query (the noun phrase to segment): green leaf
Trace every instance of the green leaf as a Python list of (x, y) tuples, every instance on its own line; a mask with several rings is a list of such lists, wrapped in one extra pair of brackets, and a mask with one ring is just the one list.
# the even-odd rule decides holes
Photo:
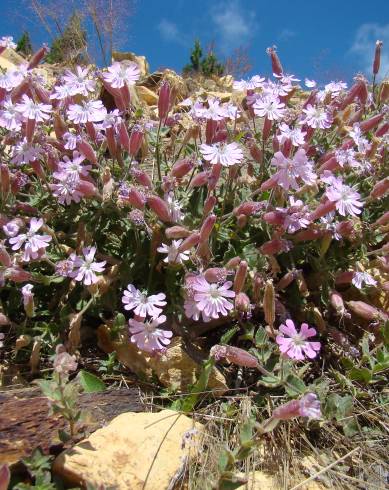
[(193, 410), (198, 400), (199, 396), (202, 392), (206, 391), (210, 374), (214, 366), (215, 361), (211, 358), (204, 363), (203, 368), (198, 379), (194, 385), (189, 396), (184, 399), (181, 406), (181, 410), (184, 412), (189, 412)]
[(288, 395), (294, 397), (299, 395), (305, 393), (307, 388), (305, 384), (301, 379), (296, 376), (291, 374), (286, 378), (285, 389)]
[(233, 337), (239, 330), (239, 326), (235, 326), (233, 327), (223, 334), (220, 340), (220, 344), (228, 344), (229, 342)]
[(228, 468), (233, 467), (235, 464), (235, 458), (233, 452), (226, 448), (224, 449), (223, 449), (219, 457), (218, 465), (221, 472), (225, 472)]
[(359, 381), (367, 384), (371, 382), (372, 378), (372, 371), (365, 367), (361, 367), (363, 368), (355, 368), (351, 369), (348, 373), (349, 378), (354, 381)]
[(105, 391), (106, 387), (105, 383), (98, 377), (84, 370), (82, 370), (78, 373), (77, 378), (85, 393), (89, 393)]
[(252, 440), (254, 424), (255, 424), (254, 420), (250, 419), (249, 418), (242, 426), (240, 432), (240, 441), (242, 445)]

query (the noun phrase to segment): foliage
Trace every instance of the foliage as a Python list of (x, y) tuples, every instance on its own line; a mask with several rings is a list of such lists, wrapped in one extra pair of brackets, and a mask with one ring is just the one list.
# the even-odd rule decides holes
[(33, 52), (32, 44), (31, 41), (30, 36), (28, 31), (25, 31), (17, 43), (16, 51), (27, 57), (31, 55)]
[(186, 65), (183, 70), (184, 74), (196, 73), (200, 73), (206, 76), (217, 75), (219, 76), (223, 74), (225, 68), (223, 64), (218, 59), (212, 47), (210, 48), (205, 56), (203, 56), (203, 51), (200, 44), (200, 40), (195, 40), (194, 46), (191, 52), (190, 57), (190, 64)]
[(49, 63), (61, 63), (66, 62), (85, 63), (85, 52), (87, 48), (87, 34), (85, 29), (82, 24), (82, 20), (81, 16), (78, 12), (74, 12), (71, 16), (61, 35), (54, 39), (49, 53), (46, 57), (46, 61)]

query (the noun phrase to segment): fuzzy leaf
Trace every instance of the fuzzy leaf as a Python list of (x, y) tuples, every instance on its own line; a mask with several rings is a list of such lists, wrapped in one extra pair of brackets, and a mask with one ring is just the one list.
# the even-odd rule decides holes
[(85, 393), (89, 393), (105, 391), (106, 387), (105, 383), (99, 378), (92, 374), (84, 370), (82, 370), (78, 373), (77, 378)]

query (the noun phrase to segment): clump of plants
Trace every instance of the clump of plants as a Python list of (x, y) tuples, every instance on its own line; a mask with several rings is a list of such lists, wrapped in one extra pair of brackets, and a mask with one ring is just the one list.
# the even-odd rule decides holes
[[(164, 356), (176, 336), (201, 347), (225, 373), (231, 389), (251, 389), (262, 399), (272, 393), (279, 394), (274, 411), (251, 428), (262, 434), (282, 420), (299, 416), (337, 418), (333, 382), (358, 398), (361, 385), (370, 387), (369, 394), (377, 403), (385, 403), (385, 375), (389, 366), (388, 347), (389, 264), (388, 225), (388, 81), (372, 85), (360, 75), (350, 85), (336, 80), (322, 87), (307, 78), (303, 84), (293, 75), (285, 73), (274, 48), (268, 49), (274, 77), (270, 80), (258, 75), (234, 83), (235, 102), (223, 102), (211, 96), (176, 100), (177, 90), (163, 79), (159, 87), (158, 104), (149, 114), (133, 106), (129, 86), (142, 82), (137, 64), (117, 61), (103, 71), (81, 66), (63, 72), (53, 84), (46, 86), (35, 70), (48, 51), (44, 46), (27, 63), (0, 75), (0, 183), (1, 347), (6, 353), (24, 338), (20, 355), (36, 361), (39, 356), (60, 355), (63, 343), (71, 356), (80, 349), (82, 326), (116, 325), (120, 314), (119, 332), (145, 356)], [(78, 412), (67, 408), (62, 375), (57, 367), (52, 386), (56, 407), (66, 414), (72, 436)], [(251, 437), (242, 434), (242, 449), (223, 454), (220, 480), (232, 481), (232, 468), (251, 447)], [(207, 371), (189, 398), (176, 404), (182, 410), (193, 411), (207, 385)], [(206, 73), (198, 45), (193, 53), (192, 66)], [(373, 68), (374, 80), (379, 71), (381, 43), (377, 43)], [(104, 89), (115, 107), (107, 109), (100, 95)], [(0, 49), (14, 47), (11, 38), (2, 38)], [(349, 423), (342, 428), (351, 436), (357, 428)], [(222, 73), (220, 67), (210, 69), (210, 73)]]

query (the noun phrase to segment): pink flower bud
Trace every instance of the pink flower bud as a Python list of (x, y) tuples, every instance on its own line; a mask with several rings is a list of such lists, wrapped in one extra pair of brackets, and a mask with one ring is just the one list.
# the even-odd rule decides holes
[(44, 179), (45, 175), (44, 171), (40, 163), (36, 160), (35, 160), (31, 162), (31, 166), (35, 174), (42, 179)]
[(10, 324), (10, 321), (8, 317), (2, 313), (0, 313), (0, 326), (5, 326)]
[(24, 308), (26, 315), (30, 318), (34, 316), (34, 294), (32, 293), (33, 285), (31, 284), (26, 284), (22, 289), (23, 302)]
[(338, 162), (337, 158), (334, 156), (327, 160), (320, 166), (318, 170), (318, 174), (320, 174), (324, 172), (325, 170), (329, 170), (332, 171), (340, 169), (341, 167)]
[(165, 80), (160, 87), (158, 103), (158, 112), (159, 118), (162, 122), (163, 121), (165, 120), (168, 114), (170, 107), (170, 98), (171, 92), (169, 83)]
[(252, 143), (249, 145), (249, 149), (251, 157), (257, 162), (260, 163), (262, 162), (262, 152), (258, 146), (256, 144)]
[(36, 124), (36, 120), (34, 119), (27, 119), (25, 127), (25, 135), (28, 142), (31, 142), (33, 138)]
[(317, 397), (315, 393), (308, 393), (299, 400), (293, 400), (286, 403), (278, 407), (273, 411), (272, 415), (272, 419), (287, 420), (297, 417), (308, 417), (318, 419), (321, 417), (320, 402)]
[(264, 221), (270, 224), (279, 226), (283, 226), (286, 218), (285, 214), (279, 211), (269, 211), (271, 212), (264, 213), (263, 218)]
[(131, 187), (128, 192), (128, 194), (125, 199), (134, 207), (139, 209), (143, 209), (145, 206), (146, 202), (146, 198), (144, 194), (140, 192), (135, 188)]
[(349, 237), (353, 234), (355, 230), (354, 223), (351, 221), (343, 221), (336, 224), (336, 232), (343, 237)]
[(234, 280), (233, 290), (237, 293), (238, 293), (242, 290), (245, 283), (248, 270), (248, 263), (245, 261), (241, 261), (238, 266)]
[(119, 140), (121, 145), (124, 149), (130, 153), (130, 139), (128, 133), (127, 128), (124, 122), (122, 120), (118, 125)]
[(239, 366), (253, 368), (258, 368), (259, 362), (256, 357), (244, 350), (240, 348), (227, 345), (220, 345), (216, 344), (211, 348), (210, 352), (210, 356), (214, 357), (218, 361), (225, 358), (229, 362), (235, 364)]
[(271, 120), (266, 117), (263, 125), (262, 134), (263, 141), (267, 141), (268, 137), (269, 138), (272, 127), (272, 120)]
[(378, 137), (383, 137), (389, 130), (389, 122), (384, 122), (377, 130), (375, 133), (375, 136)]
[(317, 240), (321, 238), (325, 235), (325, 231), (316, 229), (307, 229), (299, 232), (293, 235), (293, 240), (297, 242), (306, 241)]
[(241, 261), (241, 257), (237, 256), (230, 259), (225, 266), (226, 269), (229, 270), (233, 270), (237, 268)]
[(128, 108), (130, 104), (131, 100), (131, 97), (129, 89), (127, 83), (126, 83), (119, 89), (120, 93), (121, 99), (126, 108)]
[(277, 283), (276, 288), (278, 290), (283, 290), (287, 288), (297, 277), (299, 273), (295, 270), (293, 270), (288, 272), (280, 279), (281, 280)]
[(241, 204), (233, 210), (234, 215), (237, 216), (242, 214), (248, 216), (250, 216), (259, 212), (262, 206), (261, 203), (253, 201), (248, 201)]
[(292, 247), (291, 248), (291, 244), (288, 240), (282, 239), (274, 239), (264, 243), (260, 248), (261, 253), (265, 255), (274, 255), (280, 253), (289, 251)]
[(206, 216), (211, 212), (213, 211), (215, 204), (216, 206), (217, 201), (216, 197), (211, 195), (211, 196), (208, 197), (204, 203), (203, 215)]
[(96, 165), (97, 163), (97, 158), (95, 153), (92, 147), (89, 143), (84, 140), (81, 140), (77, 142), (77, 149), (84, 155), (87, 160)]
[(184, 159), (177, 161), (173, 166), (171, 170), (171, 175), (176, 178), (181, 178), (188, 174), (193, 168), (194, 165), (192, 160), (187, 159)]
[(341, 316), (345, 316), (344, 315), (346, 311), (343, 300), (342, 296), (336, 291), (332, 291), (330, 294), (330, 303), (331, 305), (334, 309), (337, 315)]
[(332, 211), (336, 210), (336, 202), (328, 200), (324, 202), (319, 204), (317, 208), (311, 213), (310, 212), (309, 219), (310, 221), (314, 221), (324, 216)]
[(274, 177), (270, 177), (270, 178), (263, 182), (260, 187), (260, 190), (263, 191), (269, 190), (277, 186), (277, 180), (274, 179)]
[(151, 208), (161, 221), (166, 222), (171, 222), (171, 217), (170, 212), (167, 205), (165, 201), (158, 196), (150, 196), (148, 197), (147, 198), (147, 203), (149, 206)]
[(200, 232), (200, 243), (207, 241), (213, 229), (216, 222), (216, 217), (214, 214), (210, 214), (204, 221), (201, 227)]
[(209, 190), (214, 190), (216, 186), (221, 174), (222, 166), (221, 164), (216, 164), (212, 166), (210, 173), (208, 182), (208, 186)]
[(7, 270), (5, 275), (12, 281), (19, 283), (19, 282), (23, 282), (30, 281), (32, 278), (31, 274), (27, 271), (25, 271), (19, 267), (15, 266), (8, 269)]
[(206, 138), (206, 144), (210, 145), (214, 142), (214, 138), (217, 130), (217, 122), (212, 119), (208, 119), (206, 123), (206, 132), (205, 130)]
[(207, 281), (211, 283), (224, 282), (226, 281), (228, 273), (227, 269), (223, 268), (209, 268), (204, 272), (204, 276)]
[(251, 308), (250, 300), (246, 293), (242, 292), (240, 292), (236, 295), (235, 300), (235, 309), (238, 311), (245, 313), (249, 312)]
[(200, 187), (206, 185), (208, 182), (208, 173), (204, 171), (199, 173), (192, 179), (190, 186), (191, 187)]
[(151, 179), (149, 175), (145, 172), (139, 169), (140, 168), (133, 167), (131, 170), (131, 174), (134, 179), (140, 184), (150, 189), (154, 186)]
[(115, 136), (115, 131), (113, 127), (109, 127), (105, 130), (107, 146), (109, 150), (110, 154), (113, 159), (116, 157), (117, 149), (116, 141)]
[(1, 190), (3, 194), (7, 194), (9, 192), (10, 188), (10, 174), (8, 165), (4, 164), (0, 164), (0, 172)]
[(373, 74), (376, 75), (378, 74), (380, 68), (381, 54), (381, 50), (383, 43), (382, 41), (378, 40), (377, 39), (375, 47), (375, 51), (373, 63)]
[(140, 150), (142, 143), (144, 134), (142, 129), (138, 127), (134, 127), (131, 133), (129, 140), (128, 146), (130, 155), (134, 157), (135, 157), (139, 150)]
[(198, 232), (194, 232), (196, 233), (193, 233), (184, 240), (181, 244), (178, 249), (179, 252), (183, 252), (192, 248), (199, 244), (200, 238), (200, 233)]
[(267, 48), (266, 53), (270, 56), (272, 65), (272, 72), (276, 75), (282, 75), (283, 71), (282, 65), (276, 52), (276, 48), (273, 46), (274, 47)]
[(389, 211), (385, 212), (380, 218), (377, 219), (373, 225), (374, 226), (383, 226), (389, 223)]
[(351, 284), (351, 282), (354, 276), (354, 271), (345, 271), (338, 274), (335, 279), (335, 283), (336, 285), (347, 284)]
[(372, 199), (376, 199), (381, 197), (385, 195), (389, 189), (389, 177), (387, 177), (375, 184), (375, 185), (370, 193), (369, 197)]
[(91, 182), (86, 180), (80, 179), (77, 184), (77, 190), (83, 194), (83, 196), (88, 197), (98, 196), (99, 194), (97, 189), (95, 185)]
[(378, 114), (360, 123), (360, 128), (363, 133), (367, 132), (373, 129), (383, 120), (384, 116), (384, 114)]
[(263, 293), (264, 283), (262, 277), (257, 274), (256, 274), (254, 279), (253, 290), (253, 298), (255, 303), (258, 304), (261, 296), (262, 291)]
[(389, 319), (388, 315), (373, 306), (368, 304), (362, 301), (346, 301), (347, 306), (351, 311), (353, 313), (363, 319), (370, 321), (378, 320), (385, 321)]
[(9, 486), (11, 475), (9, 468), (7, 464), (2, 464), (0, 467), (0, 490), (6, 490), (10, 487)]
[(246, 226), (248, 221), (248, 217), (246, 215), (242, 214), (237, 217), (237, 226), (241, 229), (242, 229)]
[(59, 344), (56, 348), (56, 353), (53, 364), (54, 369), (57, 373), (61, 375), (68, 376), (69, 372), (77, 370), (77, 364), (76, 357), (67, 353), (63, 345)]
[(4, 245), (0, 244), (0, 262), (3, 266), (10, 267), (11, 267), (12, 263), (11, 259)]
[(185, 238), (191, 235), (191, 231), (184, 227), (180, 226), (175, 226), (168, 228), (165, 230), (165, 234), (168, 239), (176, 239)]
[(44, 57), (50, 50), (48, 46), (44, 44), (32, 57), (28, 65), (28, 69), (30, 70), (34, 68), (41, 62)]

